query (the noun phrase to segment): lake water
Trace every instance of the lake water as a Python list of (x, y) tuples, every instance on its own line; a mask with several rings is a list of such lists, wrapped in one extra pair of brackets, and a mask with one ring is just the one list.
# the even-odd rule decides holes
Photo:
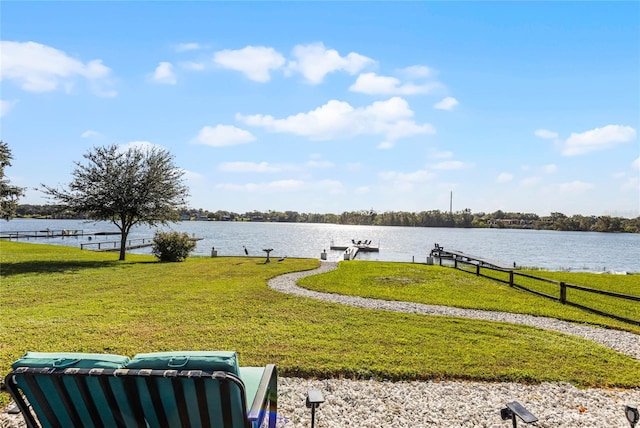
[[(501, 262), (506, 265), (533, 266), (551, 270), (571, 270), (640, 272), (640, 234), (616, 234), (589, 232), (571, 232), (501, 229), (418, 228), (378, 226), (353, 226), (326, 224), (185, 221), (172, 224), (164, 228), (184, 232), (203, 239), (197, 242), (196, 255), (210, 255), (213, 246), (220, 256), (243, 255), (245, 246), (251, 256), (264, 256), (263, 248), (273, 248), (272, 257), (278, 258), (282, 256), (319, 258), (322, 251), (326, 249), (329, 261), (342, 259), (342, 251), (329, 251), (330, 244), (347, 245), (353, 240), (372, 240), (372, 246), (379, 246), (379, 253), (360, 253), (357, 259), (411, 262), (424, 262), (436, 242), (447, 250), (454, 250)], [(97, 223), (78, 220), (48, 220), (15, 219), (0, 222), (0, 232), (15, 231), (57, 230), (66, 229), (88, 232), (118, 231), (113, 224), (102, 222)], [(90, 242), (88, 236), (83, 236), (19, 241), (78, 246), (82, 243)], [(151, 238), (156, 230), (145, 226), (138, 226), (132, 232), (128, 238)], [(118, 236), (92, 237), (92, 242), (117, 240)], [(130, 251), (140, 253), (150, 253), (150, 248)]]

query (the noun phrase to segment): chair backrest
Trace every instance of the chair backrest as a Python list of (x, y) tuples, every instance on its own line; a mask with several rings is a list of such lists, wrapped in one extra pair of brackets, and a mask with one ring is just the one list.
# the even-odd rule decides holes
[[(13, 365), (14, 369), (6, 378), (6, 386), (25, 416), (28, 426), (37, 427), (36, 418), (42, 428), (93, 427), (199, 427), (249, 428), (251, 424), (247, 418), (246, 390), (237, 372), (238, 368), (235, 355), (218, 355), (203, 362), (206, 356), (201, 353), (142, 354), (129, 361), (127, 357), (95, 355), (87, 360), (87, 354), (56, 354), (54, 359), (51, 354), (29, 353)], [(22, 398), (23, 393), (36, 415), (23, 411), (29, 408)], [(196, 370), (189, 367), (203, 366), (211, 370)], [(168, 365), (176, 368), (163, 368)]]
[(20, 389), (33, 408), (42, 428), (91, 427), (207, 427), (246, 428), (250, 426), (246, 418), (246, 402), (244, 385), (236, 375), (222, 371), (210, 373), (196, 370), (113, 369), (43, 368), (18, 367), (7, 378), (7, 386), (15, 397), (11, 389)]

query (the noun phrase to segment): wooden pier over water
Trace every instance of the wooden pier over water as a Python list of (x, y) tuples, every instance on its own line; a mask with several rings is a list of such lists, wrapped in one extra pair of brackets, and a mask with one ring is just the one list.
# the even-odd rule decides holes
[[(80, 244), (82, 250), (86, 248), (95, 251), (120, 251), (120, 240), (115, 241), (89, 242)], [(155, 238), (134, 238), (127, 240), (125, 250), (137, 249), (152, 246)], [(196, 241), (202, 240), (203, 238), (192, 237), (191, 240)]]
[(430, 251), (430, 256), (438, 259), (441, 266), (442, 264), (442, 260), (452, 260), (457, 266), (457, 261), (482, 267), (496, 268), (503, 270), (512, 270), (513, 268), (502, 263), (495, 261), (461, 252), (459, 251), (447, 250), (435, 243), (435, 248)]
[[(92, 239), (95, 237), (104, 236), (122, 235), (119, 231), (107, 231), (89, 232), (79, 229), (47, 229), (35, 231), (10, 231), (0, 232), (0, 239), (13, 239), (17, 240), (22, 239), (47, 239), (71, 237), (78, 238), (83, 237), (87, 237), (88, 241), (79, 244), (81, 249), (87, 249), (95, 251), (120, 251), (121, 240), (100, 241)], [(127, 239), (125, 250), (130, 250), (153, 246), (154, 238), (145, 237), (147, 238), (137, 238)], [(204, 239), (195, 237), (189, 238), (193, 241), (198, 241)]]
[(49, 238), (72, 237), (97, 236), (120, 235), (119, 231), (88, 232), (81, 229), (44, 229), (46, 230), (30, 231), (8, 231), (0, 232), (0, 239), (38, 239)]
[(378, 247), (371, 246), (371, 241), (358, 241), (352, 240), (352, 245), (335, 245), (331, 242), (330, 248), (331, 250), (344, 251), (343, 256), (343, 260), (354, 260), (359, 252), (379, 252), (379, 244)]

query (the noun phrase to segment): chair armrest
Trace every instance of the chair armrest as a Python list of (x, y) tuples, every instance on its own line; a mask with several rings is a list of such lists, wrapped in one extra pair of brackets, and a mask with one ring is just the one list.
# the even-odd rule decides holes
[[(274, 412), (273, 416), (275, 420), (275, 413), (277, 409), (277, 371), (276, 366), (272, 364), (267, 364), (263, 373), (253, 402), (248, 412), (248, 419), (251, 421), (258, 421), (261, 419), (261, 415), (265, 410), (270, 413)], [(273, 415), (269, 415), (270, 420)]]

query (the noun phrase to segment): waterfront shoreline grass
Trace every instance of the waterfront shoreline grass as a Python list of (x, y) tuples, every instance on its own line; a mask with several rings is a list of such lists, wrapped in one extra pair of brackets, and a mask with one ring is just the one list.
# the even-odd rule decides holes
[[(287, 295), (270, 290), (266, 284), (268, 279), (284, 273), (315, 268), (319, 260), (288, 258), (283, 262), (264, 263), (264, 258), (238, 257), (218, 258), (196, 257), (181, 263), (159, 263), (149, 255), (129, 255), (126, 262), (116, 262), (117, 255), (78, 250), (73, 248), (2, 241), (0, 245), (0, 301), (4, 310), (0, 313), (0, 374), (7, 374), (12, 362), (28, 350), (113, 353), (131, 356), (139, 352), (191, 349), (231, 349), (239, 351), (241, 365), (277, 364), (283, 376), (369, 378), (399, 380), (453, 379), (495, 382), (510, 381), (529, 383), (568, 382), (581, 387), (640, 387), (640, 362), (588, 341), (563, 334), (510, 324), (445, 317), (434, 317), (354, 308)], [(400, 269), (413, 269), (414, 265), (398, 264)], [(0, 406), (9, 399), (5, 394), (0, 397)]]
[[(485, 277), (481, 277), (449, 267), (420, 264), (402, 264), (390, 262), (346, 261), (340, 263), (340, 269), (321, 276), (312, 276), (301, 279), (298, 284), (308, 290), (387, 300), (393, 300), (470, 309), (516, 313), (555, 318), (561, 320), (618, 329), (640, 334), (640, 326), (620, 321), (557, 302)], [(591, 273), (576, 273), (536, 271), (536, 276), (604, 290), (640, 296), (640, 275), (607, 275)], [(630, 316), (635, 315), (640, 311), (640, 302), (622, 300), (604, 296), (595, 296), (582, 292), (582, 303), (602, 306), (606, 304), (613, 313)], [(516, 277), (517, 282), (551, 295), (560, 293), (557, 285)], [(508, 282), (508, 273), (503, 273), (498, 279)], [(580, 292), (571, 290), (570, 298)]]

